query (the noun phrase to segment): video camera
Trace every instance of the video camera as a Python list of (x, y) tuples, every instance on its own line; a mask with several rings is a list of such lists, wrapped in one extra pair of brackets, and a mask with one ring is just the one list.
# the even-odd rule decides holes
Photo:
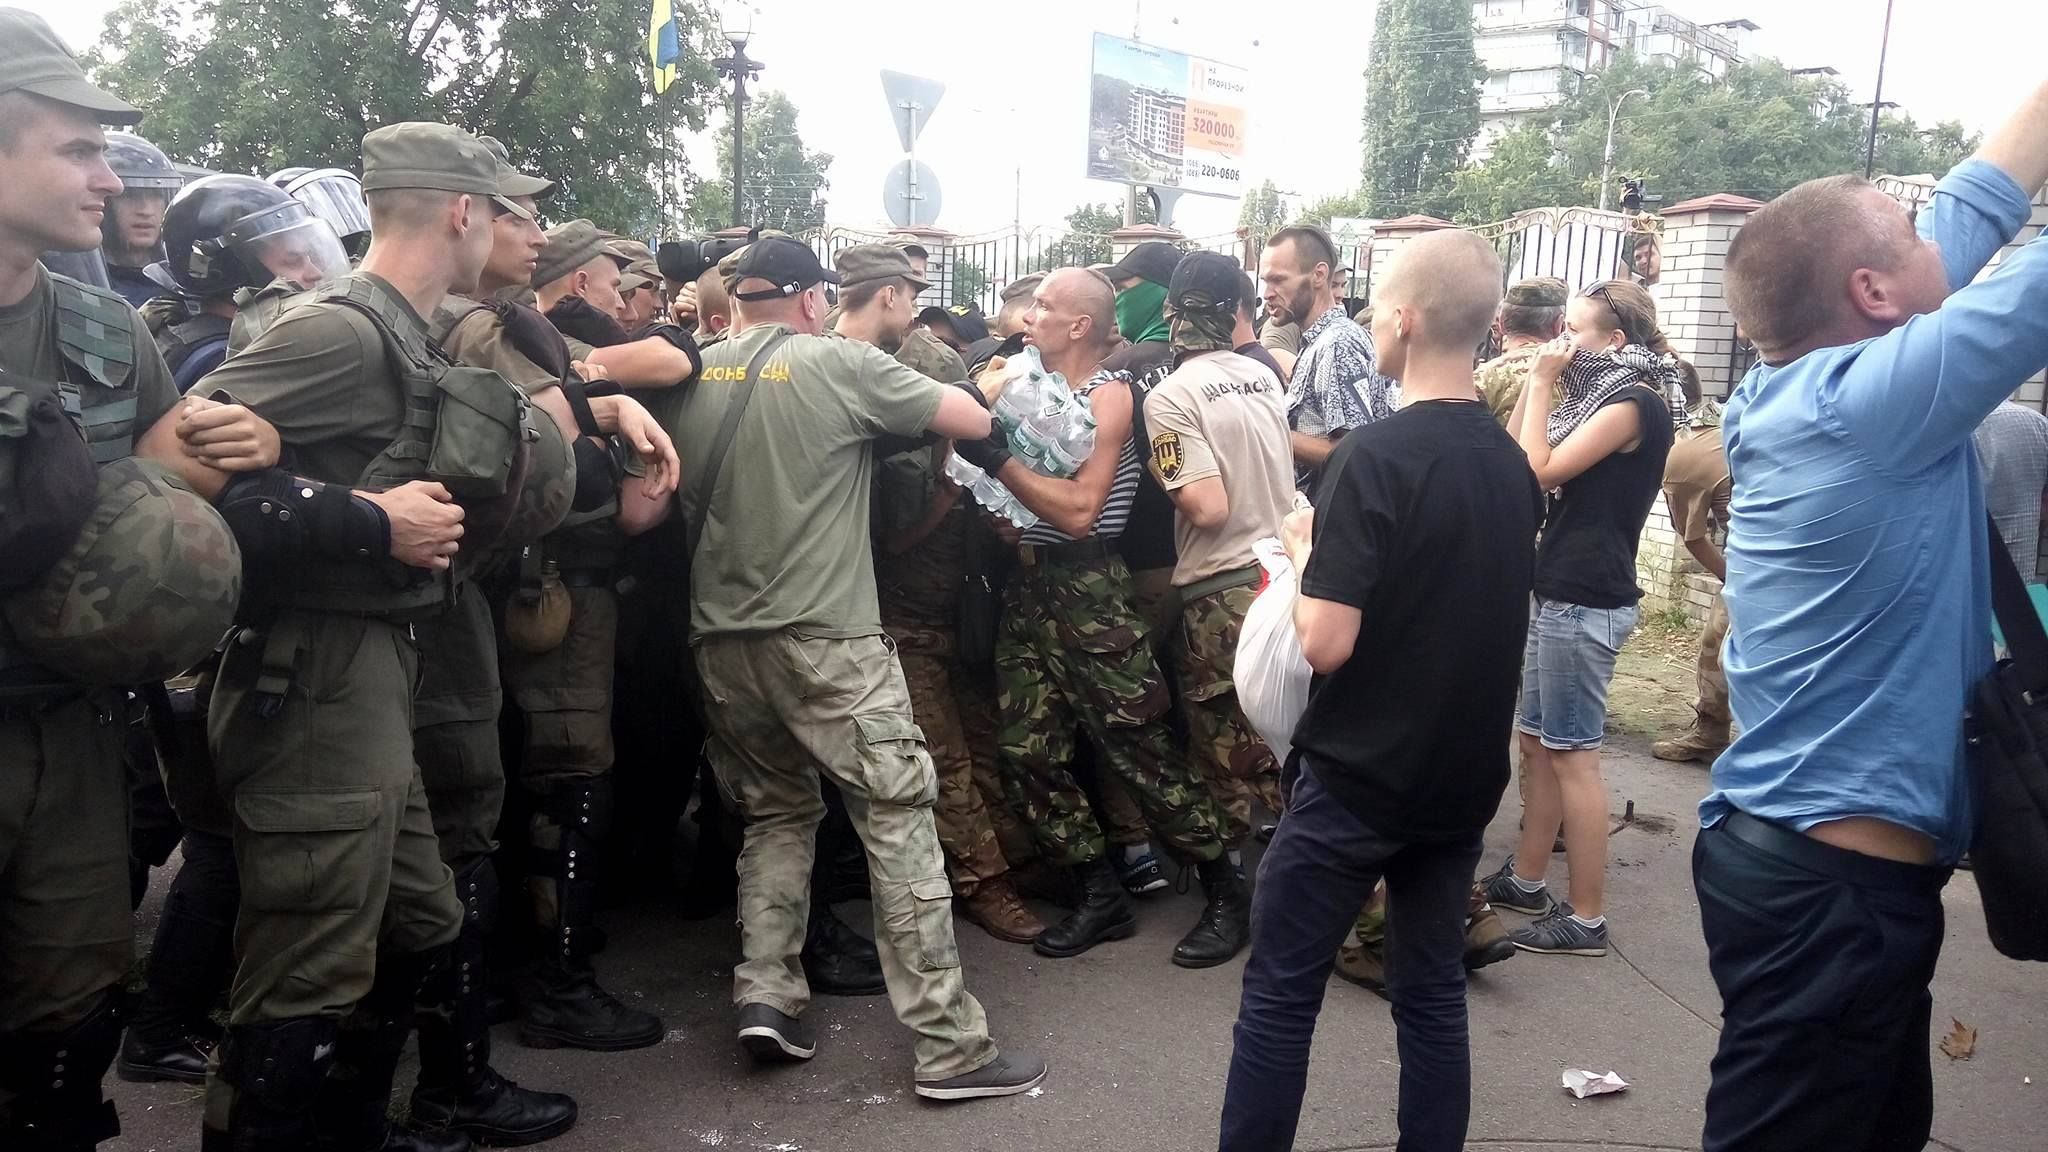
[(745, 237), (706, 237), (661, 242), (656, 249), (656, 262), (664, 278), (675, 282), (690, 283), (695, 281), (725, 257), (745, 246), (754, 238), (751, 233)]

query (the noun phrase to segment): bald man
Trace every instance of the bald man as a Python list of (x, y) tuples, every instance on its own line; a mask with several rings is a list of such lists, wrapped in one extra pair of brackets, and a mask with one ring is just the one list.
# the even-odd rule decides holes
[(1002, 434), (955, 446), (961, 456), (995, 476), (1040, 520), (1023, 533), (1018, 568), (1008, 583), (995, 663), (1001, 684), (999, 758), (1012, 806), (1030, 827), (1046, 860), (1073, 868), (1085, 895), (1074, 913), (1038, 936), (1033, 947), (1043, 955), (1067, 958), (1136, 932), (1136, 920), (1088, 798), (1072, 774), (1077, 723), (1086, 726), (1100, 763), (1129, 785), (1151, 826), (1177, 861), (1198, 869), (1209, 901), (1201, 917), (1173, 952), (1174, 963), (1195, 969), (1228, 962), (1248, 939), (1249, 899), (1241, 876), (1225, 853), (1208, 786), (1176, 748), (1166, 723), (1170, 697), (1135, 599), (1130, 571), (1117, 551), (1141, 477), (1144, 456), (1132, 439), (1133, 394), (1125, 380), (1101, 367), (1116, 332), (1114, 287), (1100, 272), (1063, 268), (1040, 283), (1024, 322), (1027, 342), (1088, 401), (1097, 426), (1094, 450), (1072, 478), (1048, 478), (1009, 456)]
[(1474, 394), (1470, 362), (1500, 303), (1502, 268), (1489, 245), (1466, 231), (1444, 231), (1403, 247), (1375, 292), (1374, 334), (1381, 370), (1400, 383), (1403, 405), (1395, 414), (1354, 429), (1338, 444), (1324, 469), (1314, 507), (1289, 515), (1283, 537), (1302, 583), (1294, 620), (1308, 662), (1320, 678), (1294, 736), (1301, 770), (1262, 867), (1250, 951), (1221, 1122), (1220, 1152), (1256, 1152), (1293, 1146), (1306, 1082), (1311, 1035), (1337, 948), (1376, 882), (1387, 881), (1394, 955), (1387, 967), (1400, 1063), (1400, 1147), (1417, 1152), (1451, 1152), (1464, 1146), (1470, 1105), (1470, 1061), (1461, 957), (1467, 900), (1483, 834), (1504, 792), (1542, 497), (1523, 455)]

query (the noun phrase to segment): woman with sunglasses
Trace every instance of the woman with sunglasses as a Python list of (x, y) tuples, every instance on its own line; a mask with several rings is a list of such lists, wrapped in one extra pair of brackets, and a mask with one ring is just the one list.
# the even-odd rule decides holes
[[(1541, 918), (1510, 936), (1525, 951), (1600, 957), (1608, 950), (1604, 906), (1608, 800), (1600, 766), (1607, 693), (1619, 649), (1638, 619), (1635, 559), (1638, 538), (1656, 497), (1684, 399), (1675, 399), (1678, 365), (1657, 326), (1655, 304), (1643, 288), (1625, 281), (1603, 281), (1569, 302), (1565, 333), (1540, 351), (1509, 425), (1543, 488), (1552, 494), (1538, 550), (1534, 605), (1527, 642), (1517, 726), (1525, 776), (1523, 829), (1519, 851), (1483, 882), (1490, 904)], [(1569, 901), (1556, 903), (1543, 879), (1561, 825), (1570, 872)]]

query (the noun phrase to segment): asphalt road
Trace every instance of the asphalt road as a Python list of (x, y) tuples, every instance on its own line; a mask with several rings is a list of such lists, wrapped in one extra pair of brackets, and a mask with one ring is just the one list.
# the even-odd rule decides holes
[[(721, 1148), (744, 1152), (1077, 1152), (1181, 1152), (1213, 1146), (1242, 963), (1194, 973), (1170, 965), (1170, 949), (1198, 912), (1197, 896), (1167, 894), (1143, 904), (1139, 936), (1057, 962), (958, 924), (969, 986), (984, 1003), (1000, 1043), (1045, 1053), (1053, 1071), (1038, 1093), (1004, 1100), (933, 1106), (910, 1094), (910, 1040), (882, 1000), (820, 1000), (811, 1008), (821, 1038), (819, 1057), (805, 1065), (755, 1071), (734, 1045), (728, 999), (738, 936), (729, 921), (686, 921), (662, 911), (634, 910), (609, 915), (610, 948), (597, 961), (607, 985), (663, 1013), (669, 1035), (662, 1045), (622, 1054), (524, 1050), (507, 1027), (500, 1028), (494, 1064), (521, 1083), (574, 1093), (583, 1107), (577, 1128), (546, 1147), (564, 1152)], [(1638, 820), (1613, 835), (1608, 901), (1615, 947), (1605, 959), (1522, 956), (1480, 972), (1471, 985), (1474, 1095), (1471, 1149), (1620, 1152), (1696, 1148), (1719, 1003), (1705, 965), (1689, 874), (1694, 806), (1705, 788), (1705, 768), (1655, 763), (1638, 738), (1611, 745), (1606, 763), (1616, 816), (1633, 799)], [(1986, 942), (1975, 885), (1961, 874), (1945, 892), (1950, 932), (1934, 987), (1937, 1034), (1954, 1018), (1980, 1030), (1974, 1058), (1955, 1062), (1935, 1051), (1935, 1149), (2013, 1152), (2048, 1149), (2048, 969), (2002, 960)], [(1320, 1021), (1298, 1148), (1326, 1151), (1393, 1148), (1397, 1062), (1387, 1004), (1334, 979)], [(198, 1148), (198, 1089), (113, 1083), (127, 1135), (103, 1146), (111, 1152)], [(1559, 1086), (1564, 1067), (1617, 1072), (1632, 1085), (1621, 1094), (1575, 1102)], [(1488, 836), (1487, 870), (1511, 849), (1518, 815), (1512, 794)], [(164, 885), (160, 875), (139, 929), (144, 947)]]

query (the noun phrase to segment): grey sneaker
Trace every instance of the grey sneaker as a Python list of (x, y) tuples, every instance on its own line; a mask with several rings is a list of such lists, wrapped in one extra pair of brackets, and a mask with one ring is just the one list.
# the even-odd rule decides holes
[(1509, 936), (1517, 948), (1535, 953), (1599, 957), (1607, 955), (1608, 932), (1604, 920), (1598, 927), (1588, 927), (1573, 918), (1569, 903), (1560, 903), (1551, 912), (1524, 928), (1511, 931)]
[(1038, 1086), (1048, 1073), (1044, 1060), (1022, 1053), (1003, 1052), (982, 1068), (942, 1080), (917, 1082), (913, 1088), (918, 1096), (934, 1100), (951, 1101), (1022, 1094)]
[(777, 1063), (808, 1060), (816, 1054), (816, 1040), (810, 1028), (800, 1019), (787, 1015), (765, 1003), (752, 1003), (740, 1007), (738, 1015), (738, 1038), (742, 1047), (759, 1063)]
[(1557, 905), (1546, 886), (1533, 894), (1524, 890), (1514, 881), (1512, 870), (1514, 858), (1511, 854), (1499, 870), (1481, 879), (1485, 901), (1495, 907), (1533, 916), (1548, 915)]

